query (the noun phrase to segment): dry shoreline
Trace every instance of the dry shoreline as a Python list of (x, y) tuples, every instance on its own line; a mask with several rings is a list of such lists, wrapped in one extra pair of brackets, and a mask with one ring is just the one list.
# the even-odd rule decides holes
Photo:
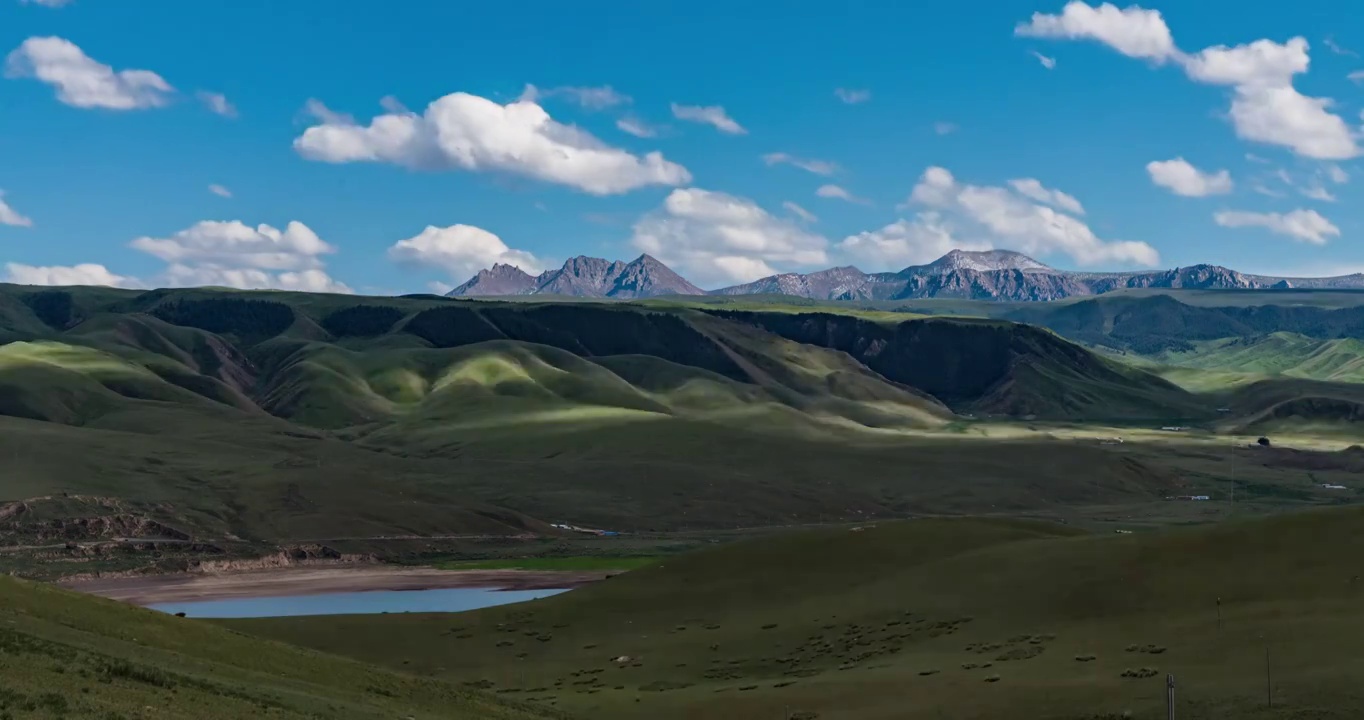
[(212, 574), (191, 574), (101, 578), (59, 582), (65, 588), (140, 605), (164, 603), (386, 590), (406, 591), (459, 588), (481, 588), (501, 590), (524, 590), (574, 588), (603, 578), (614, 573), (596, 572), (506, 570), (445, 570), (370, 565), (326, 568), (283, 568)]

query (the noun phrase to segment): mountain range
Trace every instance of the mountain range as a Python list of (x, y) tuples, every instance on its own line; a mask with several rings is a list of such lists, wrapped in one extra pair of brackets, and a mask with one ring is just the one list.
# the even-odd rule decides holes
[(642, 255), (629, 263), (581, 256), (568, 260), (563, 267), (533, 276), (511, 265), (498, 264), (481, 272), (448, 294), (460, 297), (524, 295), (546, 295), (626, 299), (674, 295), (737, 295), (778, 294), (818, 300), (888, 300), (947, 298), (1012, 301), (1047, 301), (1079, 296), (1091, 296), (1129, 288), (1252, 289), (1364, 289), (1364, 273), (1324, 278), (1295, 278), (1246, 274), (1218, 265), (1202, 264), (1168, 270), (1098, 273), (1057, 270), (1019, 252), (1003, 250), (977, 251), (953, 250), (932, 263), (907, 267), (897, 272), (867, 273), (847, 265), (805, 274), (785, 272), (748, 283), (705, 292), (650, 255)]

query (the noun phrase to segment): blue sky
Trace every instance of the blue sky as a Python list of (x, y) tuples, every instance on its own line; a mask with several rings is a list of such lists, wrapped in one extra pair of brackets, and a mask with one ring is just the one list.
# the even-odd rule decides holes
[(54, 284), (86, 282), (143, 286), (206, 284), (389, 293), (451, 287), (494, 261), (540, 270), (579, 254), (629, 259), (647, 250), (706, 288), (848, 263), (873, 272), (929, 261), (953, 247), (1019, 249), (1057, 267), (1105, 270), (1213, 262), (1252, 272), (1322, 275), (1364, 271), (1361, 141), (1364, 71), (1364, 7), (1348, 0), (1155, 2), (1129, 8), (1038, 0), (988, 0), (982, 3), (792, 2), (782, 6), (727, 2), (529, 2), (486, 4), (336, 0), (138, 0), (0, 0), (0, 280)]

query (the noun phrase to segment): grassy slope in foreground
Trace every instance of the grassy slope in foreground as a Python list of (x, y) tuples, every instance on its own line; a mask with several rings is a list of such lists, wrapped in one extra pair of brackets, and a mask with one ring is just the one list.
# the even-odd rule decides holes
[[(235, 621), (233, 627), (442, 677), (490, 682), (513, 696), (534, 698), (586, 716), (610, 718), (759, 718), (799, 712), (846, 719), (1014, 718), (1074, 720), (1163, 717), (1164, 675), (1173, 672), (1179, 681), (1177, 716), (1182, 719), (1267, 718), (1356, 719), (1364, 707), (1364, 655), (1358, 651), (1364, 511), (1344, 509), (1138, 535), (1082, 535), (1063, 526), (1007, 521), (925, 520), (787, 534), (672, 558), (557, 598), (452, 617), (429, 615)], [(1272, 653), (1276, 709), (1264, 709), (1266, 646)]]
[(198, 720), (244, 720), (265, 717), (351, 720), (403, 718), (481, 720), (529, 720), (557, 715), (508, 703), (436, 680), (415, 678), (311, 651), (250, 637), (206, 623), (182, 619), (149, 610), (0, 576), (0, 718), (97, 718), (101, 720), (144, 718), (194, 718)]

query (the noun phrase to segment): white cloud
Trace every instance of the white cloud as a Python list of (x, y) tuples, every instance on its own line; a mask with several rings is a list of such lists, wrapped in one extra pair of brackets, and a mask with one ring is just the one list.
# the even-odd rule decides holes
[(528, 273), (534, 274), (544, 270), (544, 264), (531, 253), (509, 248), (497, 235), (476, 226), (457, 224), (447, 227), (428, 226), (418, 235), (397, 242), (389, 248), (388, 255), (391, 260), (405, 264), (433, 267), (446, 271), (451, 277), (462, 280), (475, 274), (480, 270), (496, 264), (513, 265)]
[(695, 188), (671, 191), (661, 208), (645, 215), (633, 227), (632, 245), (676, 268), (692, 280), (703, 284), (747, 282), (776, 273), (778, 268), (819, 266), (827, 263), (827, 241), (823, 236), (809, 232), (790, 220), (775, 217), (748, 199)]
[(1006, 187), (977, 186), (957, 182), (951, 172), (942, 167), (930, 167), (923, 174), (910, 196), (910, 203), (939, 211), (947, 221), (960, 221), (973, 227), (973, 235), (997, 247), (1004, 247), (1035, 255), (1063, 252), (1080, 265), (1107, 263), (1131, 263), (1146, 266), (1159, 264), (1159, 255), (1150, 245), (1140, 242), (1102, 240), (1083, 222), (1070, 215), (1060, 212)]
[(52, 8), (59, 8), (69, 4), (73, 1), (71, 0), (20, 0), (20, 4), (32, 4)]
[(840, 88), (835, 89), (834, 94), (843, 102), (847, 104), (857, 104), (867, 102), (871, 97), (871, 90)]
[(934, 124), (934, 131), (940, 135), (947, 135), (954, 132), (959, 128), (956, 124), (944, 121), (939, 121)]
[(1081, 215), (1085, 214), (1083, 207), (1075, 197), (1061, 191), (1044, 187), (1041, 182), (1033, 178), (1022, 178), (1009, 181), (1010, 186), (1019, 194), (1036, 201), (1074, 214)]
[(955, 237), (938, 212), (919, 212), (913, 220), (901, 219), (878, 230), (863, 232), (846, 238), (837, 244), (837, 250), (849, 257), (864, 270), (875, 271), (897, 270), (912, 265), (929, 263), (954, 249), (971, 250), (987, 250), (992, 248), (991, 243), (979, 241), (965, 241)]
[(1341, 46), (1328, 36), (1322, 41), (1334, 54), (1352, 57), (1359, 57), (1359, 53)]
[(471, 171), (500, 171), (573, 187), (594, 195), (618, 194), (649, 185), (681, 185), (692, 180), (689, 171), (654, 151), (642, 157), (608, 146), (584, 130), (555, 122), (537, 103), (515, 102), (504, 105), (466, 93), (454, 93), (433, 101), (422, 116), (414, 113), (380, 115), (363, 127), (311, 100), (308, 108), (323, 124), (309, 128), (294, 141), (295, 150), (307, 159), (335, 163), (358, 162), (387, 162), (415, 169), (459, 169)]
[(405, 105), (393, 95), (387, 95), (379, 99), (379, 106), (386, 111), (393, 114), (406, 114), (411, 111)]
[(629, 134), (642, 138), (649, 138), (656, 137), (658, 133), (657, 129), (651, 126), (636, 116), (629, 115), (619, 118), (616, 122), (616, 127), (621, 130)]
[(1030, 51), (1032, 56), (1034, 56), (1045, 69), (1051, 70), (1056, 67), (1056, 62), (1055, 58), (1044, 55), (1036, 51)]
[(457, 286), (439, 281), (431, 281), (427, 283), (427, 288), (433, 293), (439, 295), (445, 295), (452, 291)]
[(1343, 184), (1349, 181), (1350, 177), (1348, 173), (1338, 165), (1332, 164), (1327, 164), (1324, 169), (1329, 179), (1336, 184)]
[(730, 117), (722, 106), (688, 106), (672, 103), (671, 108), (673, 114), (677, 119), (711, 125), (721, 132), (728, 134), (747, 134), (747, 130)]
[(870, 201), (855, 195), (846, 189), (840, 186), (832, 184), (827, 184), (819, 187), (815, 192), (816, 196), (828, 199), (837, 199), (859, 204), (870, 204)]
[(1034, 13), (1029, 22), (1019, 24), (1015, 29), (1015, 34), (1024, 37), (1082, 39), (1094, 40), (1108, 45), (1124, 55), (1161, 62), (1178, 54), (1170, 31), (1159, 11), (1132, 6), (1121, 9), (1108, 2), (1095, 8), (1077, 0), (1065, 4), (1061, 15)]
[(129, 70), (117, 71), (90, 58), (74, 43), (58, 37), (30, 37), (7, 56), (4, 75), (11, 78), (34, 78), (55, 88), (60, 102), (78, 108), (99, 108), (115, 110), (128, 110), (161, 107), (167, 104), (174, 90), (159, 74), (146, 70)]
[(263, 224), (253, 228), (239, 221), (203, 221), (165, 238), (138, 237), (129, 246), (167, 262), (168, 266), (157, 282), (169, 286), (195, 286), (210, 285), (249, 289), (277, 289), (316, 292), (351, 292), (345, 284), (332, 279), (325, 272), (322, 256), (336, 252), (335, 248), (322, 240), (303, 223), (292, 221), (282, 230)]
[(632, 98), (616, 91), (609, 85), (598, 87), (559, 87), (542, 89), (527, 83), (520, 97), (519, 101), (536, 103), (542, 98), (565, 97), (587, 109), (599, 110), (633, 102)]
[(226, 268), (172, 264), (161, 276), (158, 284), (174, 287), (216, 286), (243, 289), (260, 289), (349, 294), (353, 292), (346, 284), (335, 280), (320, 269), (313, 269), (273, 273), (253, 268)]
[(1232, 87), (1232, 101), (1228, 116), (1238, 137), (1247, 140), (1286, 147), (1301, 156), (1319, 159), (1344, 159), (1360, 154), (1355, 133), (1340, 117), (1330, 112), (1331, 99), (1304, 96), (1293, 87), (1293, 76), (1308, 71), (1308, 41), (1298, 36), (1282, 44), (1264, 39), (1233, 47), (1213, 46), (1191, 55), (1177, 49), (1160, 12), (1133, 6), (1121, 10), (1108, 2), (1094, 9), (1079, 0), (1071, 0), (1060, 15), (1034, 14), (1030, 22), (1018, 25), (1015, 32), (1022, 36), (1098, 40), (1128, 56), (1147, 59), (1160, 63), (1170, 59), (1180, 64), (1190, 79), (1197, 82)]
[(1253, 153), (1245, 153), (1245, 158), (1249, 161), (1262, 164), (1267, 164), (1272, 162), (1266, 158), (1257, 155)]
[(1338, 227), (1313, 210), (1298, 209), (1287, 213), (1261, 213), (1242, 211), (1223, 211), (1214, 214), (1214, 220), (1218, 225), (1231, 228), (1252, 227), (1262, 227), (1273, 233), (1287, 236), (1300, 241), (1318, 245), (1326, 244), (1329, 237), (1339, 237), (1341, 233)]
[(785, 201), (782, 206), (791, 213), (795, 215), (803, 221), (809, 223), (817, 222), (818, 218), (815, 214), (809, 211), (797, 203), (790, 201)]
[(321, 256), (335, 252), (335, 248), (323, 241), (303, 223), (292, 221), (281, 231), (265, 223), (253, 228), (239, 221), (202, 221), (167, 238), (138, 237), (129, 246), (171, 263), (234, 267), (242, 266), (270, 270), (289, 270), (316, 269), (322, 266)]
[(230, 198), (233, 196), (232, 192), (227, 188), (218, 184), (212, 184), (208, 186), (208, 190), (212, 193), (221, 197)]
[(4, 199), (5, 191), (0, 190), (0, 225), (20, 227), (30, 227), (34, 224), (30, 218), (19, 213), (12, 208)]
[(1265, 187), (1263, 184), (1256, 184), (1251, 187), (1257, 193), (1270, 197), (1277, 198), (1282, 198), (1287, 197), (1285, 193)]
[(1189, 197), (1201, 197), (1232, 192), (1233, 184), (1229, 171), (1224, 169), (1211, 173), (1203, 172), (1181, 157), (1163, 161), (1153, 161), (1147, 164), (1146, 168), (1153, 183), (1166, 188), (1178, 195)]
[(827, 176), (833, 174), (839, 170), (839, 166), (835, 163), (821, 160), (799, 158), (783, 152), (768, 153), (762, 156), (763, 162), (769, 166), (780, 164), (788, 164), (815, 174)]
[(196, 94), (196, 96), (202, 104), (212, 112), (219, 115), (230, 118), (235, 118), (239, 115), (235, 106), (231, 104), (223, 94), (200, 90)]
[(130, 288), (142, 287), (142, 283), (135, 278), (114, 274), (101, 264), (86, 263), (73, 266), (34, 266), (16, 263), (7, 263), (4, 282), (26, 285), (57, 286), (104, 286)]
[(1357, 83), (1364, 84), (1364, 70), (1356, 70), (1347, 74), (1347, 79)]
[(1338, 199), (1332, 194), (1323, 185), (1315, 184), (1314, 185), (1298, 188), (1300, 194), (1308, 198), (1321, 201), (1334, 202)]

